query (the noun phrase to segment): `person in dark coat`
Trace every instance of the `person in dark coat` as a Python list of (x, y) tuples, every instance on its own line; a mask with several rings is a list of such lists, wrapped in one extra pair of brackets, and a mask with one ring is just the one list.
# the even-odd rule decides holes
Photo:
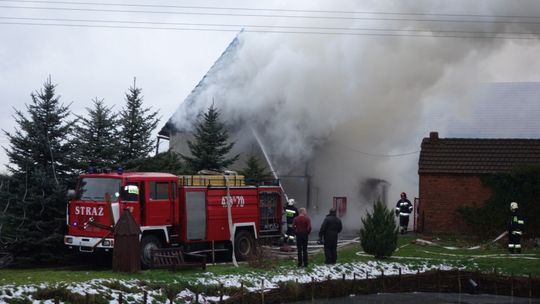
[(338, 235), (342, 230), (342, 223), (340, 219), (336, 216), (336, 210), (331, 208), (329, 214), (325, 218), (321, 226), (319, 233), (319, 242), (323, 242), (324, 246), (325, 260), (325, 264), (335, 264), (337, 260), (337, 249)]
[(395, 212), (396, 216), (399, 216), (399, 220), (401, 229), (401, 234), (405, 234), (407, 231), (409, 221), (409, 217), (411, 213), (413, 210), (413, 206), (411, 202), (407, 199), (407, 196), (405, 192), (402, 192), (400, 196), (401, 196), (400, 200), (397, 201)]
[(308, 267), (308, 257), (307, 248), (309, 235), (312, 229), (311, 224), (311, 219), (307, 216), (307, 212), (305, 208), (299, 208), (299, 216), (295, 217), (293, 221), (293, 227), (296, 237), (296, 241), (298, 257), (298, 267)]
[(512, 254), (516, 253), (521, 254), (521, 238), (523, 231), (524, 221), (519, 214), (518, 204), (515, 202), (511, 202), (510, 207), (511, 213), (510, 220), (508, 226), (508, 233), (509, 237), (508, 248), (510, 253)]

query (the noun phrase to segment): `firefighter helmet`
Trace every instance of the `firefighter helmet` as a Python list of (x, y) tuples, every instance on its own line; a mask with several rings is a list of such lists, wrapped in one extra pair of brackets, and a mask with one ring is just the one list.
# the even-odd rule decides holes
[(296, 201), (292, 198), (288, 199), (288, 204), (289, 206), (293, 206), (295, 202)]
[(518, 209), (518, 205), (517, 202), (511, 202), (510, 205), (510, 210), (514, 210)]

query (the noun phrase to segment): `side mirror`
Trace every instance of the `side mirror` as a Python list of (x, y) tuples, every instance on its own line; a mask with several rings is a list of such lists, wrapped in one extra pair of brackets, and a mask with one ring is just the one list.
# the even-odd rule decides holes
[(76, 197), (76, 193), (75, 190), (71, 189), (70, 188), (67, 192), (67, 198), (70, 200), (74, 199)]

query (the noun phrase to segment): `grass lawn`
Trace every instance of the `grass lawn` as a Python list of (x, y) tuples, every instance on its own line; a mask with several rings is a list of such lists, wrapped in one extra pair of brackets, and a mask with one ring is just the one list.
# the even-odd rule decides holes
[[(381, 261), (398, 263), (411, 266), (420, 265), (449, 265), (467, 270), (479, 270), (485, 272), (491, 272), (496, 271), (501, 273), (540, 277), (540, 250), (525, 249), (523, 255), (508, 255), (502, 246), (487, 246), (483, 248), (471, 250), (467, 249), (452, 250), (437, 246), (414, 244), (415, 236), (399, 236), (398, 249), (393, 256)], [(177, 272), (173, 272), (165, 270), (147, 270), (134, 274), (115, 273), (109, 270), (75, 270), (67, 268), (60, 269), (46, 268), (34, 268), (32, 269), (0, 269), (0, 285), (13, 284), (17, 285), (47, 283), (72, 282), (82, 282), (101, 278), (105, 279), (177, 282), (188, 282), (196, 280), (204, 272), (199, 269), (188, 269)], [(242, 263), (238, 268), (229, 264), (209, 265), (205, 273), (211, 273), (216, 276), (225, 275), (245, 274), (247, 273), (264, 276), (288, 268), (295, 269), (296, 261), (284, 259), (275, 262), (274, 267), (265, 270), (251, 267), (246, 263)], [(355, 243), (341, 248), (338, 253), (338, 263), (357, 263), (376, 261), (373, 257), (362, 254), (359, 243)], [(325, 262), (322, 252), (310, 257), (310, 265), (321, 265)], [(463, 245), (461, 241), (440, 241), (446, 246)]]

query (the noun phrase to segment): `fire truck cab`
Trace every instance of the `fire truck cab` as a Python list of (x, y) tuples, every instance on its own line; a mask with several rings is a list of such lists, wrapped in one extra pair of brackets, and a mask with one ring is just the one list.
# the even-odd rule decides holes
[(90, 173), (82, 174), (79, 178), (77, 188), (68, 192), (70, 199), (67, 208), (67, 233), (64, 238), (64, 244), (83, 252), (93, 252), (97, 250), (112, 250), (114, 246), (113, 232), (115, 224), (125, 210), (129, 210), (141, 228), (140, 243), (141, 264), (145, 267), (150, 266), (150, 249), (173, 246), (181, 246), (185, 251), (200, 252), (231, 251), (233, 243), (235, 255), (238, 259), (244, 259), (255, 251), (255, 239), (266, 238), (278, 239), (281, 235), (282, 195), (281, 188), (276, 184), (264, 186), (245, 186), (240, 176), (215, 176), (211, 179), (204, 176), (178, 176), (166, 173), (134, 172), (120, 172)]

